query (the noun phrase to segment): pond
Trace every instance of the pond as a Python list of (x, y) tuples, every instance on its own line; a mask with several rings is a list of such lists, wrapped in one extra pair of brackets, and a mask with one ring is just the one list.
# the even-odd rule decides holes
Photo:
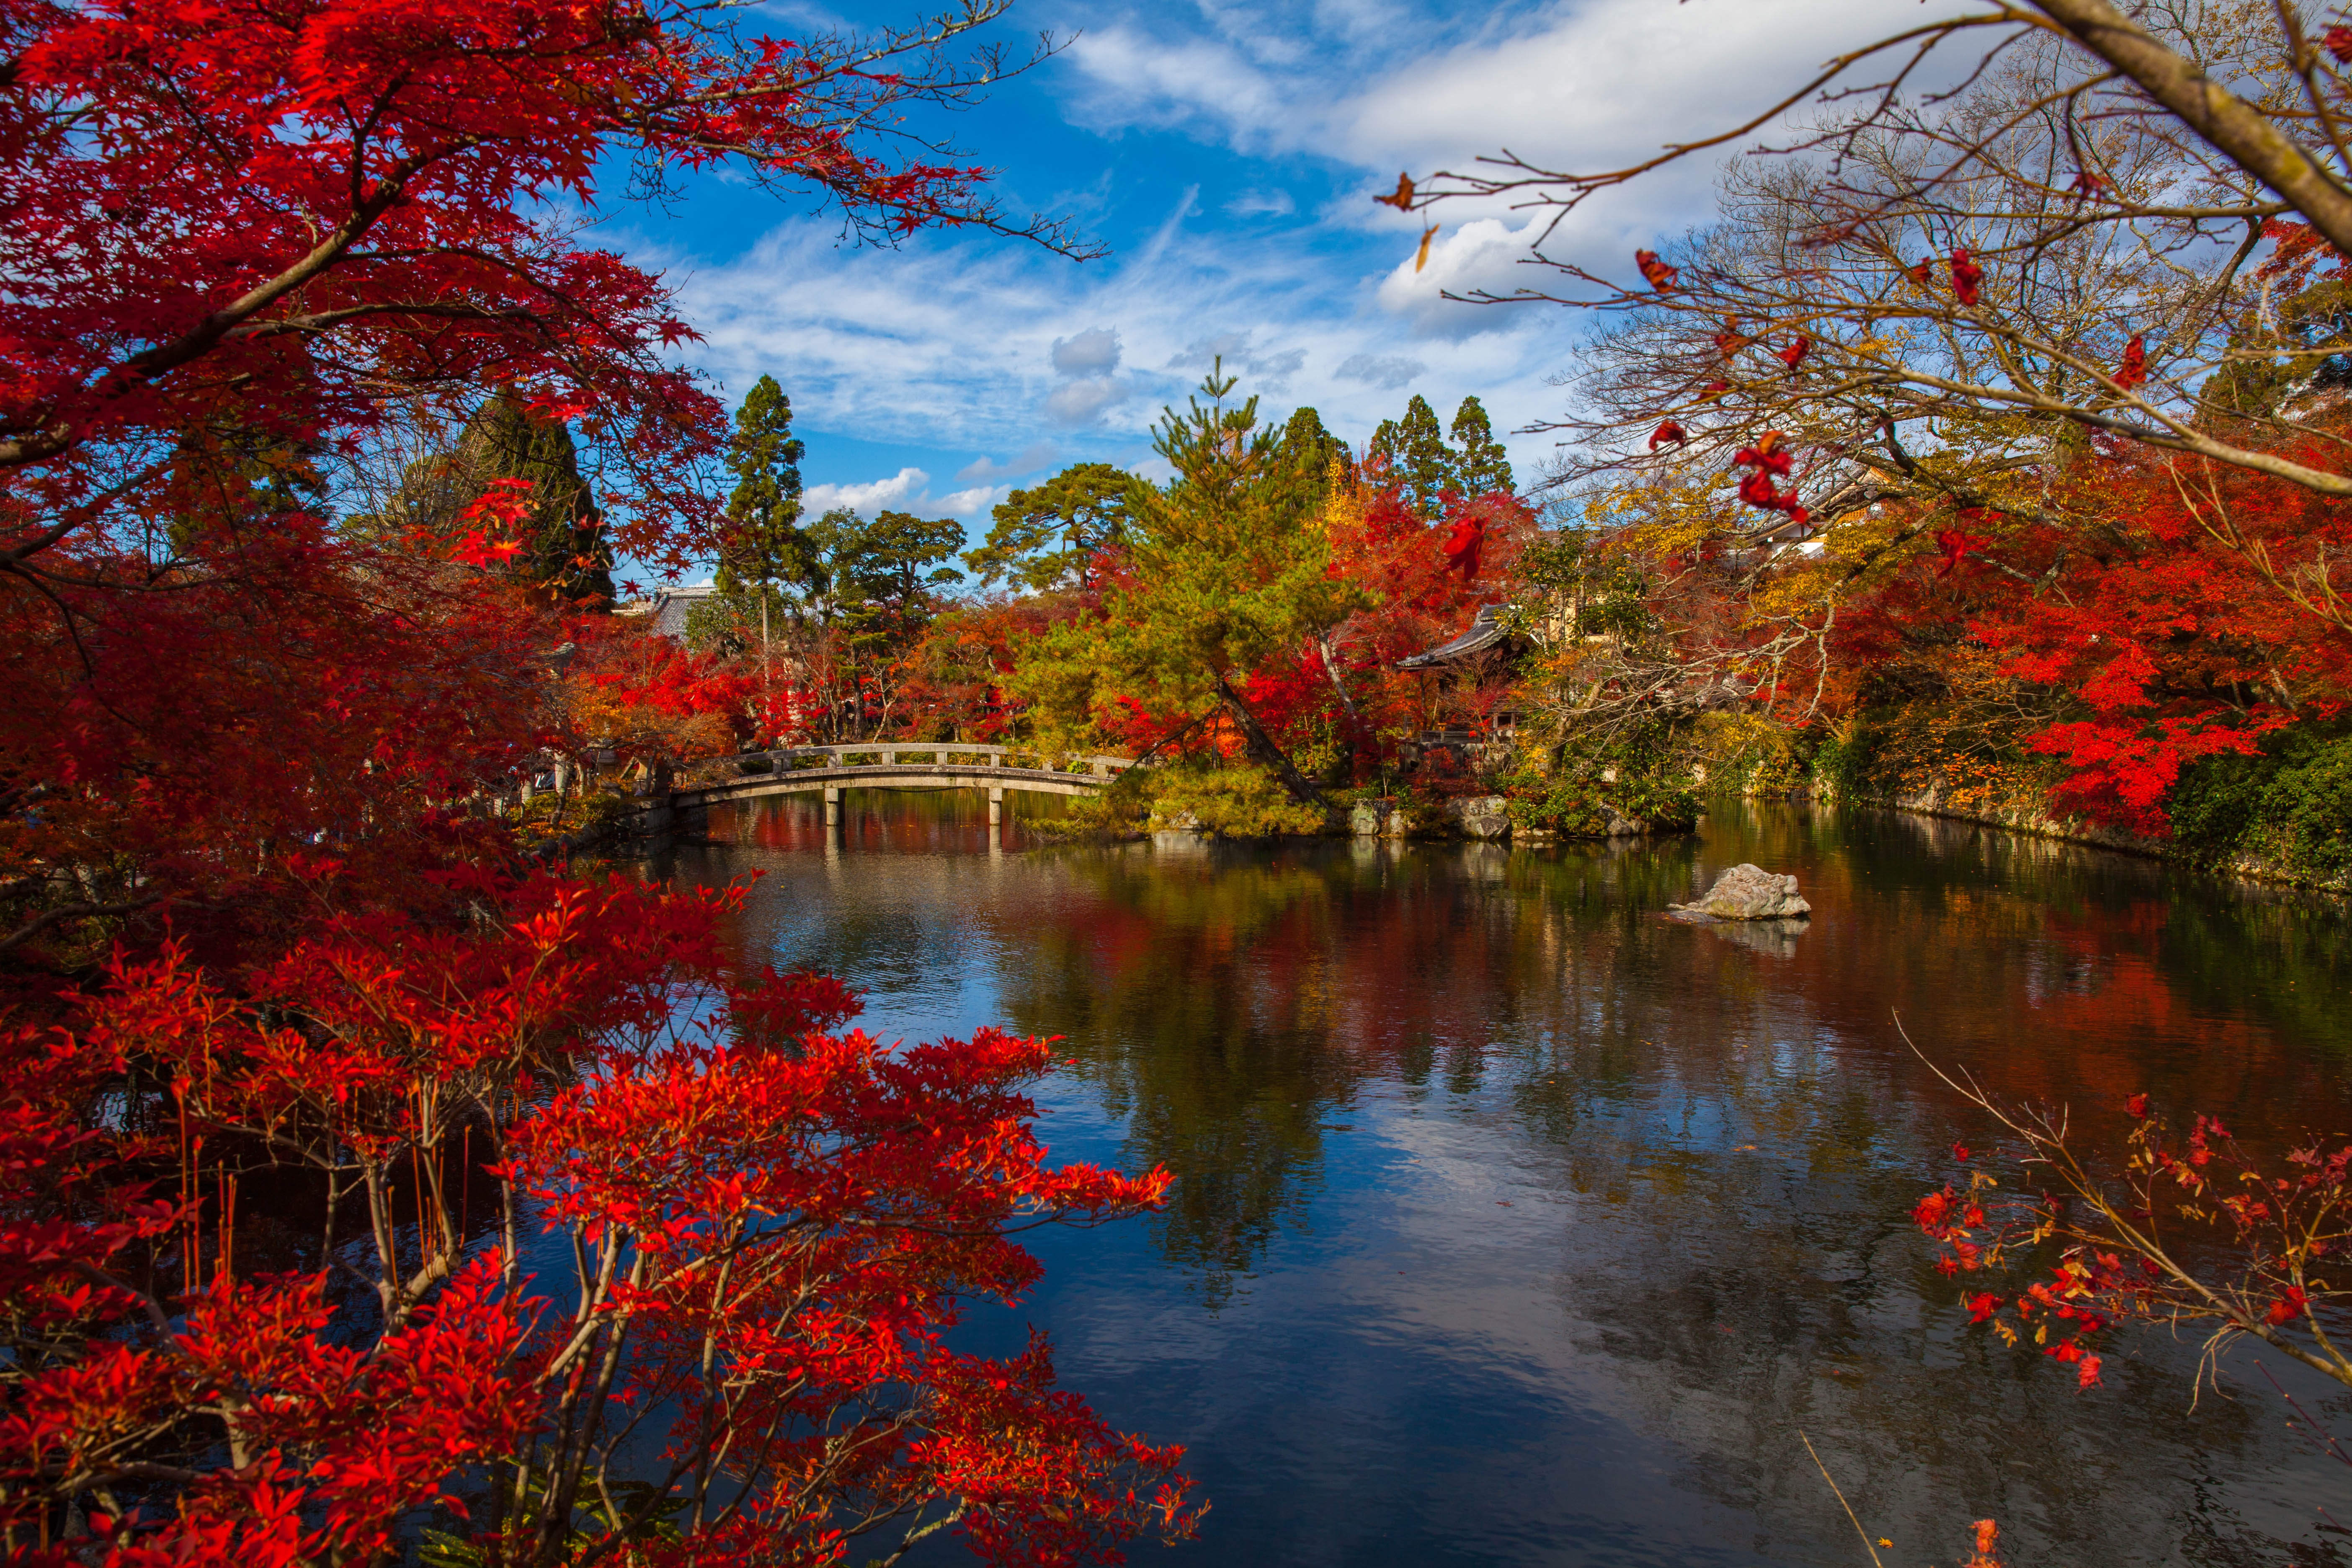
[[(761, 871), (732, 936), (747, 957), (837, 973), (866, 994), (866, 1027), (883, 1037), (963, 1034), (984, 1023), (1065, 1037), (1070, 1062), (1039, 1095), (1055, 1157), (1169, 1168), (1177, 1180), (1166, 1212), (1121, 1227), (1033, 1237), (1049, 1273), (1029, 1302), (971, 1324), (970, 1343), (1011, 1350), (1033, 1321), (1054, 1333), (1061, 1377), (1122, 1428), (1181, 1444), (1212, 1509), (1196, 1543), (1139, 1551), (1139, 1563), (1867, 1563), (1865, 1551), (1800, 1437), (1809, 1436), (1890, 1565), (1958, 1562), (1973, 1519), (1996, 1517), (2012, 1565), (2341, 1562), (2352, 1471), (2313, 1454), (2250, 1355), (2192, 1403), (2196, 1348), (2146, 1331), (2116, 1340), (2105, 1387), (2078, 1394), (2067, 1369), (1975, 1332), (1906, 1211), (1986, 1131), (1910, 1047), (2121, 1137), (2124, 1097), (2144, 1089), (2168, 1113), (2208, 1110), (2264, 1142), (2352, 1127), (2352, 965), (2345, 906), (1918, 816), (1719, 803), (1694, 837), (1516, 852), (1489, 845), (1025, 847), (1017, 819), (994, 850), (976, 796), (852, 795), (833, 846), (814, 801), (770, 800), (716, 819), (712, 842), (666, 855), (659, 873), (706, 884)], [(1660, 912), (1740, 860), (1797, 874), (1817, 913), (1797, 936), (1674, 922)], [(2352, 1435), (2352, 1404), (2264, 1357), (2290, 1390)]]

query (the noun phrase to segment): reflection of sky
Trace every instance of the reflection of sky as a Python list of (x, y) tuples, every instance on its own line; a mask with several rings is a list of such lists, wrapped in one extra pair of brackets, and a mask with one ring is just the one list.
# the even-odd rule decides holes
[[(1076, 1066), (1040, 1093), (1055, 1156), (1105, 1162), (1267, 1159), (1265, 1171), (1199, 1170), (1222, 1201), (1272, 1205), (1222, 1287), (1216, 1248), (1170, 1262), (1164, 1225), (1035, 1236), (1048, 1276), (1031, 1303), (975, 1320), (972, 1342), (1011, 1350), (1029, 1320), (1055, 1331), (1062, 1375), (1120, 1426), (1184, 1444), (1214, 1510), (1188, 1560), (1223, 1563), (1851, 1563), (1856, 1542), (1796, 1437), (1807, 1432), (1895, 1563), (1956, 1560), (1969, 1520), (1998, 1516), (2018, 1563), (2216, 1562), (2305, 1536), (2315, 1502), (2345, 1519), (2352, 1486), (2297, 1454), (2254, 1373), (2189, 1414), (2189, 1352), (2148, 1334), (2116, 1347), (2108, 1389), (2078, 1397), (2063, 1368), (1994, 1352), (1972, 1334), (1904, 1213), (1969, 1130), (1891, 1030), (1892, 1011), (1948, 1058), (2083, 1111), (2138, 1088), (2261, 1128), (2312, 1118), (2344, 1126), (2341, 910), (2184, 879), (2143, 864), (1886, 819), (1717, 818), (1706, 840), (1622, 854), (1310, 848), (1156, 861), (1149, 849), (988, 854), (982, 805), (941, 796), (891, 808), (870, 797), (845, 849), (682, 851), (680, 875), (766, 868), (740, 936), (754, 953), (837, 971), (869, 992), (866, 1026), (883, 1037), (963, 1033), (987, 1021), (1068, 1033)], [(1654, 918), (1664, 904), (1740, 858), (1797, 871), (1821, 915), (1787, 954)], [(1210, 1085), (1213, 1116), (1252, 1120), (1248, 1137), (1166, 1099)], [(1186, 988), (1220, 987), (1230, 1008), (1200, 1008)]]

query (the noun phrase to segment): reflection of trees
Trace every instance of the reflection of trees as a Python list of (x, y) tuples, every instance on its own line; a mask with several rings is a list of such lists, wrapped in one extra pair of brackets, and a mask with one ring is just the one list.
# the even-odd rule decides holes
[[(1333, 847), (1177, 861), (1139, 854), (1058, 857), (1055, 889), (999, 915), (1002, 990), (1021, 1026), (1066, 1034), (1129, 1122), (1129, 1160), (1165, 1162), (1180, 1179), (1158, 1243), (1215, 1297), (1304, 1212), (1320, 1179), (1324, 1125), (1380, 1082), (1510, 1131), (1519, 1170), (1563, 1210), (1559, 1310), (1648, 1427), (1693, 1458), (1681, 1483), (1768, 1519), (1815, 1521), (1824, 1501), (1794, 1429), (1806, 1428), (1876, 1515), (1931, 1554), (1957, 1521), (1999, 1510), (2029, 1552), (2051, 1560), (2154, 1560), (2187, 1532), (2252, 1540), (2221, 1508), (2176, 1504), (2222, 1470), (2286, 1464), (2288, 1451), (2244, 1405), (2213, 1400), (2188, 1418), (2189, 1369), (2165, 1344), (2140, 1344), (2095, 1408), (2048, 1368), (1961, 1331), (1954, 1286), (1933, 1273), (1906, 1218), (1943, 1143), (1975, 1134), (1893, 1031), (1895, 1012), (1928, 1049), (2013, 1089), (2095, 1108), (2143, 1089), (2245, 1121), (2342, 1118), (2345, 1024), (2319, 1011), (2340, 961), (2295, 907), (2258, 894), (2183, 903), (2162, 868), (1949, 825), (1860, 814), (1814, 822), (1779, 813), (1694, 843), (1519, 855), (1482, 847)], [(1735, 858), (1801, 868), (1822, 916), (1790, 944), (1757, 949), (1659, 916)], [(2314, 992), (2313, 1002), (2249, 995), (2249, 987)]]
[(1197, 1273), (1211, 1301), (1224, 1298), (1234, 1276), (1253, 1270), (1278, 1226), (1300, 1215), (1320, 1163), (1320, 1119), (1351, 1096), (1357, 1068), (1327, 1048), (1328, 989), (1307, 957), (1330, 950), (1331, 889), (1321, 875), (1296, 862), (1203, 857), (1173, 864), (1132, 854), (1068, 856), (1076, 897), (1011, 910), (1001, 964), (1010, 1025), (1024, 1032), (1063, 1035), (1102, 1078), (1109, 1110), (1129, 1119), (1129, 1163), (1165, 1163), (1177, 1178), (1167, 1209), (1151, 1222), (1155, 1242), (1173, 1263)]
[[(2293, 1439), (2254, 1399), (2188, 1405), (2186, 1354), (2150, 1336), (2111, 1363), (2114, 1390), (2081, 1399), (2065, 1375), (1971, 1334), (1906, 1218), (1952, 1138), (1982, 1139), (1893, 1031), (1895, 1012), (1927, 1050), (2004, 1089), (2106, 1116), (2132, 1091), (2219, 1112), (2247, 1135), (2346, 1122), (2345, 914), (2291, 897), (2179, 879), (2160, 867), (1955, 825), (1879, 814), (1721, 816), (1703, 840), (1549, 851), (1334, 844), (1175, 858), (1139, 848), (910, 858), (891, 875), (936, 880), (874, 907), (842, 900), (808, 948), (856, 979), (947, 963), (950, 924), (978, 926), (1008, 1026), (1063, 1036), (1128, 1131), (1127, 1163), (1165, 1163), (1179, 1179), (1154, 1242), (1214, 1302), (1309, 1214), (1339, 1121), (1386, 1138), (1416, 1106), (1476, 1132), (1515, 1227), (1559, 1254), (1540, 1326), (1513, 1331), (1565, 1342), (1559, 1362), (1535, 1369), (1685, 1458), (1679, 1482), (1839, 1555), (1851, 1542), (1794, 1434), (1810, 1432), (1861, 1509), (1903, 1543), (1905, 1561), (1946, 1560), (1955, 1521), (2000, 1513), (2027, 1562), (2238, 1562), (2252, 1535), (2206, 1496), (2245, 1496), (2243, 1475), (2285, 1468)], [(1758, 950), (1660, 915), (1740, 859), (1798, 871), (1820, 914), (1787, 952)], [(1495, 1350), (1488, 1325), (1437, 1317), (1401, 1274), (1387, 1310), (1448, 1356)], [(1477, 1240), (1369, 1237), (1413, 1265), (1486, 1267)], [(900, 917), (913, 908), (955, 911), (915, 934)], [(1801, 1560), (1783, 1539), (1759, 1554)]]

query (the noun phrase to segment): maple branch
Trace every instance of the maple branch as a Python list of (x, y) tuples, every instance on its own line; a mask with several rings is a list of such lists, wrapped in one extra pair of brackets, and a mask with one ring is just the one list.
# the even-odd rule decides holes
[(100, 918), (137, 912), (167, 901), (163, 897), (159, 897), (113, 903), (79, 902), (50, 907), (0, 939), (0, 952), (6, 952), (29, 940), (51, 925), (63, 921), (85, 918)]
[[(208, 316), (180, 337), (130, 356), (97, 379), (99, 392), (119, 395), (134, 381), (147, 381), (198, 359), (219, 345), (232, 331), (279, 300), (327, 272), (400, 199), (409, 180), (431, 163), (476, 145), (478, 137), (463, 137), (430, 153), (415, 153), (397, 163), (341, 224), (293, 264)], [(77, 443), (74, 425), (61, 421), (28, 436), (0, 440), (0, 468), (23, 466), (58, 457)]]

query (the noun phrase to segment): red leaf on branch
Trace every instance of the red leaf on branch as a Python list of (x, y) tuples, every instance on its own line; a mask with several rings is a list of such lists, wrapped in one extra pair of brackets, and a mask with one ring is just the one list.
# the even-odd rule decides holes
[(2147, 354), (2143, 334), (2135, 333), (2126, 344), (2119, 366), (2112, 378), (2117, 386), (2127, 391), (2141, 385), (2147, 379)]
[(1678, 279), (1678, 268), (1664, 263), (1655, 252), (1638, 248), (1635, 254), (1636, 265), (1644, 279), (1660, 294), (1669, 293), (1675, 288)]
[(1981, 269), (1971, 260), (1967, 248), (1957, 248), (1951, 253), (1950, 261), (1954, 293), (1963, 306), (1975, 307), (1979, 301), (1982, 275)]

